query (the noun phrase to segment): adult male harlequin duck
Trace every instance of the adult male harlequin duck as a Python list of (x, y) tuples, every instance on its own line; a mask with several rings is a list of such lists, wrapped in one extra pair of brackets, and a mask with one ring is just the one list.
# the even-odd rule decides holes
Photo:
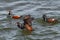
[(22, 27), (19, 23), (20, 22), (17, 22), (17, 26), (22, 29), (24, 29), (24, 28), (30, 31), (34, 30), (33, 29), (31, 23), (32, 25), (32, 20), (33, 20), (30, 15), (26, 15), (23, 20), (24, 22)]
[(42, 20), (49, 23), (53, 23), (57, 22), (57, 19), (53, 18), (48, 18), (45, 13), (42, 17), (44, 19)]
[(28, 24), (23, 25), (18, 22), (17, 23), (18, 28), (23, 29), (27, 29), (28, 31), (32, 31), (33, 30), (32, 26), (31, 26)]
[(11, 12), (11, 10), (9, 10), (8, 17), (11, 17), (13, 19), (19, 19), (23, 16), (13, 15)]

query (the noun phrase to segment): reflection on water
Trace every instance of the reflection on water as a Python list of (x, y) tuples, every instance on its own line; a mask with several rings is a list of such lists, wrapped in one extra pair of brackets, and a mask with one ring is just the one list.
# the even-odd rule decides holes
[(30, 32), (26, 30), (22, 30), (17, 27), (15, 23), (18, 21), (20, 22), (24, 22), (20, 20), (21, 19), (17, 20), (9, 19), (7, 18), (8, 10), (11, 9), (13, 14), (18, 15), (22, 15), (31, 14), (33, 17), (38, 18), (42, 18), (40, 17), (44, 14), (48, 14), (48, 16), (52, 17), (53, 15), (56, 19), (57, 17), (59, 21), (60, 19), (60, 0), (0, 0), (0, 40), (60, 40), (60, 23), (57, 23), (59, 24), (48, 26), (50, 25), (46, 26), (48, 25), (44, 25), (38, 24), (38, 23), (34, 21), (32, 26), (33, 26), (34, 31)]

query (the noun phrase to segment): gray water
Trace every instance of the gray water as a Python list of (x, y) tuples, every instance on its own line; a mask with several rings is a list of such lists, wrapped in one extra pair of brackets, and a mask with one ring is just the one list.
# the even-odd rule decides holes
[[(60, 16), (60, 0), (0, 0), (0, 40), (60, 40), (60, 23), (58, 24), (49, 26), (49, 25), (44, 26), (40, 24), (38, 24), (38, 23), (34, 21), (32, 26), (34, 30), (35, 31), (30, 32), (32, 33), (19, 29), (16, 25), (17, 20), (10, 20), (11, 21), (7, 20), (8, 9), (9, 10), (10, 9), (11, 10), (13, 14), (17, 15), (21, 15), (30, 14), (34, 17), (36, 18), (40, 18), (43, 14), (48, 14), (50, 16)], [(17, 21), (21, 22), (21, 20), (19, 20)]]

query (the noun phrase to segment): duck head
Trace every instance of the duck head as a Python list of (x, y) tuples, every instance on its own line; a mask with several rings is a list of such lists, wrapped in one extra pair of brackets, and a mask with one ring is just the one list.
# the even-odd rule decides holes
[(31, 15), (27, 15), (23, 18), (26, 19), (32, 18), (31, 17)]
[(10, 9), (8, 15), (11, 15), (11, 11)]
[(47, 17), (46, 14), (43, 14), (42, 19), (43, 17), (43, 21), (46, 21)]

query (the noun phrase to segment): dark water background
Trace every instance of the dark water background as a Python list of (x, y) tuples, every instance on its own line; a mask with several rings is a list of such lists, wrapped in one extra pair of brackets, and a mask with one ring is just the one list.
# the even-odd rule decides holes
[[(43, 14), (48, 14), (50, 16), (57, 16), (59, 18), (58, 16), (60, 16), (60, 0), (0, 0), (0, 40), (60, 40), (60, 23), (55, 25), (49, 26), (44, 26), (35, 22), (34, 21), (32, 26), (34, 30), (32, 33), (25, 31), (20, 30), (16, 25), (15, 22), (17, 22), (17, 20), (11, 20), (11, 21), (6, 20), (7, 17), (5, 16), (8, 14), (8, 10), (11, 9), (13, 14), (17, 15), (21, 15), (30, 14), (34, 17), (37, 18), (41, 17)], [(22, 21), (20, 20), (18, 20), (18, 21)], [(10, 24), (10, 22), (11, 22), (11, 23)]]

